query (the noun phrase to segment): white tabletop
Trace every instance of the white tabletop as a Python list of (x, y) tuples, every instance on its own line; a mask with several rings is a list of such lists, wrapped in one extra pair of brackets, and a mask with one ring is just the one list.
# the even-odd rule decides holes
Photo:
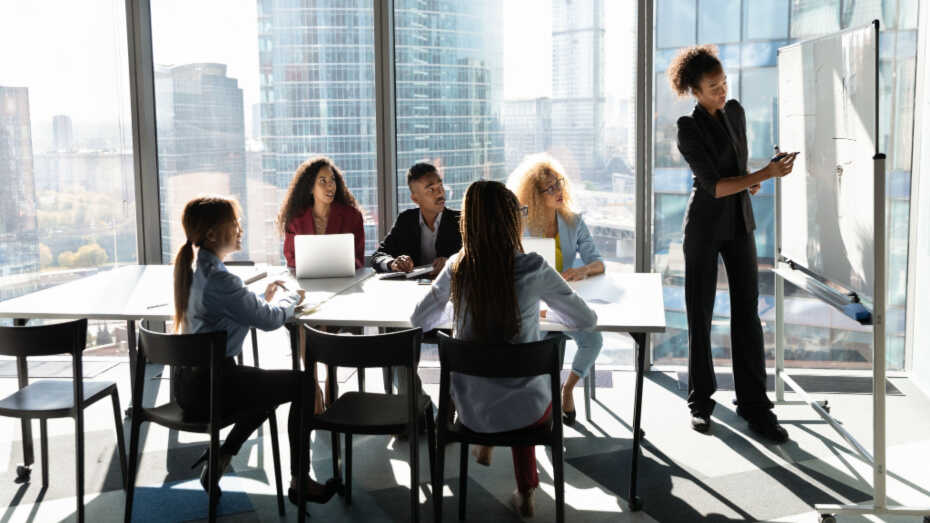
[[(173, 265), (133, 265), (122, 267), (8, 300), (0, 303), (0, 317), (17, 318), (81, 318), (122, 320), (143, 319), (159, 321), (170, 320), (173, 316)], [(410, 327), (409, 318), (417, 303), (430, 288), (411, 280), (379, 280), (369, 268), (359, 269), (353, 278), (296, 279), (284, 267), (234, 266), (228, 269), (245, 279), (263, 271), (267, 275), (249, 286), (259, 293), (272, 279), (284, 280), (289, 287), (299, 286), (307, 291), (306, 303), (311, 311), (299, 319), (308, 324), (344, 326)], [(610, 273), (570, 284), (598, 314), (598, 330), (619, 332), (664, 332), (666, 327), (664, 305), (660, 275), (653, 273)], [(541, 328), (548, 331), (566, 330), (561, 324), (542, 321)]]
[[(597, 330), (617, 332), (664, 332), (666, 327), (664, 304), (660, 275), (655, 273), (610, 273), (570, 284), (598, 315)], [(409, 318), (416, 305), (428, 291), (430, 287), (410, 280), (381, 280), (377, 278), (370, 278), (333, 297), (315, 311), (301, 316), (300, 321), (311, 324), (338, 326), (357, 326), (410, 327)], [(543, 331), (566, 331), (566, 326), (557, 323), (542, 321), (540, 325)]]
[[(173, 265), (128, 265), (11, 299), (0, 303), (0, 317), (17, 318), (79, 318), (125, 320), (138, 319), (161, 321), (170, 320), (174, 315), (173, 294)], [(265, 277), (251, 284), (250, 288), (260, 293), (272, 279), (284, 280), (291, 289), (298, 286), (307, 291), (306, 300), (308, 304), (318, 304), (372, 275), (373, 271), (368, 268), (359, 269), (355, 277), (306, 280), (296, 280), (285, 267), (249, 266), (229, 266), (229, 270), (244, 279), (266, 272)]]

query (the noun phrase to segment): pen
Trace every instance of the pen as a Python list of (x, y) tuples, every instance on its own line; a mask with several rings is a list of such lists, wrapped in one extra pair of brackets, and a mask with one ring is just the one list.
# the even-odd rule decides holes
[(156, 304), (147, 306), (147, 309), (152, 309), (168, 305), (168, 303), (158, 303), (160, 304)]

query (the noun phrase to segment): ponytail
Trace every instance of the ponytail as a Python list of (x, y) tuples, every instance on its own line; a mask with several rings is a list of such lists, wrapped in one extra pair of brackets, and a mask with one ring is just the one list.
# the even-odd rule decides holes
[(192, 266), (194, 253), (192, 243), (188, 240), (181, 247), (176, 255), (174, 267), (174, 299), (175, 307), (174, 326), (175, 332), (181, 332), (184, 323), (189, 301), (189, 295), (193, 277), (193, 271)]
[(200, 248), (207, 238), (209, 231), (224, 224), (237, 222), (240, 214), (238, 203), (234, 200), (218, 196), (201, 196), (191, 200), (185, 205), (181, 221), (186, 237), (185, 243), (180, 247), (175, 258), (173, 279), (175, 311), (174, 322), (175, 332), (180, 332), (184, 325), (189, 303), (189, 296), (193, 278), (194, 246)]

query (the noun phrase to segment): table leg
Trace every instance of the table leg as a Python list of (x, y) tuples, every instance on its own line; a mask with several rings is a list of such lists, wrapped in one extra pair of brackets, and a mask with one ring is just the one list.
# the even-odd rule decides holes
[[(17, 475), (19, 480), (28, 481), (30, 472), (30, 467), (34, 462), (34, 448), (33, 444), (31, 419), (27, 418), (21, 419), (21, 430), (23, 449), (23, 464), (17, 468)], [(28, 370), (26, 358), (22, 356), (18, 356), (16, 361), (17, 371), (18, 385), (20, 389), (25, 388), (28, 384)], [(25, 326), (28, 320), (20, 318), (13, 319), (13, 326)]]
[(642, 501), (637, 494), (638, 463), (641, 451), (641, 420), (642, 398), (643, 380), (645, 353), (645, 333), (632, 333), (636, 346), (636, 376), (633, 433), (633, 447), (631, 467), (631, 476), (629, 500), (630, 510), (637, 511), (642, 509)]

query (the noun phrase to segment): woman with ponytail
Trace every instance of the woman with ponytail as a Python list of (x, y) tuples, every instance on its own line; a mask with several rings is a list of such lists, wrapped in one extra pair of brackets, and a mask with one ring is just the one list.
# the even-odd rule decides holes
[[(596, 323), (596, 315), (568, 285), (563, 278), (536, 253), (524, 254), (521, 241), (522, 219), (527, 207), (521, 207), (515, 195), (498, 181), (476, 181), (466, 191), (460, 219), (462, 249), (450, 258), (411, 317), (411, 324), (427, 331), (442, 324), (447, 304), (451, 301), (454, 314), (454, 337), (465, 340), (492, 343), (521, 343), (537, 341), (543, 337), (539, 327), (540, 299), (559, 316), (559, 321), (573, 329), (592, 328)], [(472, 431), (488, 433), (510, 431), (545, 423), (552, 416), (548, 377), (491, 379), (457, 375), (452, 377), (452, 397), (462, 423)], [(535, 510), (534, 493), (538, 483), (534, 447), (513, 447), (512, 451), (517, 487), (511, 500), (516, 510), (524, 517), (532, 516)], [(491, 448), (483, 447), (475, 451), (478, 463), (490, 465)]]
[[(261, 297), (247, 289), (239, 277), (227, 271), (223, 261), (226, 256), (240, 249), (243, 232), (239, 220), (238, 204), (234, 200), (209, 196), (195, 198), (186, 204), (181, 218), (187, 240), (177, 253), (174, 270), (175, 331), (185, 333), (224, 331), (227, 335), (226, 358), (223, 365), (224, 416), (236, 412), (254, 412), (253, 416), (245, 418), (235, 424), (220, 448), (219, 465), (222, 474), (252, 432), (264, 422), (268, 412), (280, 405), (294, 400), (300, 392), (300, 374), (289, 370), (267, 370), (236, 365), (235, 358), (242, 350), (243, 341), (251, 326), (270, 331), (279, 328), (294, 317), (295, 307), (304, 299), (302, 290), (279, 299), (276, 304), (271, 303), (278, 289), (283, 287), (283, 281), (271, 282)], [(180, 368), (175, 376), (177, 403), (194, 417), (206, 417), (209, 413), (209, 370), (200, 368)], [(309, 442), (300, 441), (299, 413), (292, 402), (288, 419), (292, 482), (288, 494), (289, 499), (296, 504), (298, 498), (296, 490), (300, 452), (309, 453)], [(324, 486), (308, 479), (306, 497), (309, 501), (326, 502), (335, 493), (336, 483), (333, 479)], [(206, 490), (209, 476), (205, 452), (201, 482)]]

